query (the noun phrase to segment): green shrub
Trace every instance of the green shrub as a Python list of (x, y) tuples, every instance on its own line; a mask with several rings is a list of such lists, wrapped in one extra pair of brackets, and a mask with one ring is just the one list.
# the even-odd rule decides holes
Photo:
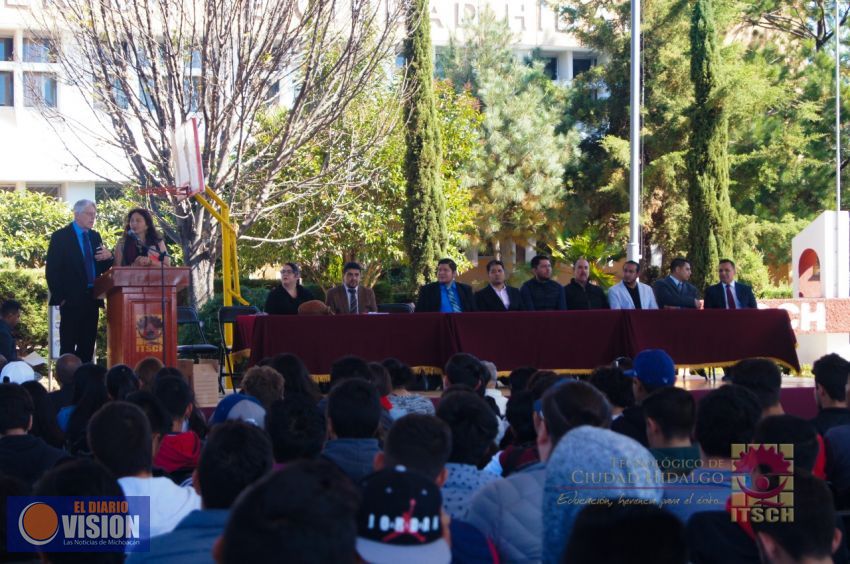
[(779, 285), (770, 285), (762, 288), (760, 292), (756, 292), (758, 297), (761, 299), (788, 299), (793, 298), (791, 284), (781, 284)]
[(21, 303), (22, 307), (21, 319), (16, 331), (18, 336), (17, 341), (22, 356), (34, 351), (46, 358), (48, 349), (47, 286), (44, 271), (40, 269), (3, 268), (0, 265), (0, 301), (7, 299), (14, 299)]

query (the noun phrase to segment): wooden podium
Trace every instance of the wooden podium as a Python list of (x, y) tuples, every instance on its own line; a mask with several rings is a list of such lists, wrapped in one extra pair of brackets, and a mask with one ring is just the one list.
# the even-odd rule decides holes
[[(113, 267), (94, 281), (94, 296), (107, 299), (107, 365), (125, 364), (133, 368), (140, 359), (151, 356), (159, 358), (167, 366), (177, 366), (177, 291), (186, 287), (189, 283), (190, 269), (185, 267), (167, 267), (162, 269), (155, 267)], [(163, 288), (165, 299), (165, 309), (163, 313)]]

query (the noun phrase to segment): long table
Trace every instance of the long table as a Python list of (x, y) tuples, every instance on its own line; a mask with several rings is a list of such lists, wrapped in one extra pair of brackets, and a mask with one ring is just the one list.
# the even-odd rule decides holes
[(442, 367), (450, 356), (458, 352), (468, 352), (495, 363), (500, 371), (525, 366), (574, 372), (588, 372), (621, 356), (633, 357), (646, 348), (664, 348), (679, 367), (728, 366), (744, 358), (757, 357), (770, 358), (796, 371), (800, 370), (796, 349), (796, 339), (786, 310), (684, 310), (634, 311), (620, 310), (441, 314), (437, 313), (374, 315), (306, 316), (242, 316), (237, 319), (236, 346), (251, 349), (251, 365), (266, 357), (286, 352), (300, 356), (312, 374), (328, 374), (333, 361), (345, 355), (356, 355), (373, 362), (392, 356), (412, 366)]

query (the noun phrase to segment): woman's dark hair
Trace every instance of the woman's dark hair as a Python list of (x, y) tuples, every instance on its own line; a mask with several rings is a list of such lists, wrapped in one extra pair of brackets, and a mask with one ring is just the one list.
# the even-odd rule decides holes
[(611, 415), (611, 408), (605, 396), (593, 386), (585, 382), (568, 380), (551, 387), (546, 392), (541, 399), (543, 418), (553, 446), (571, 429), (584, 425), (605, 428), (610, 427)]
[(42, 439), (48, 444), (57, 448), (62, 448), (64, 441), (64, 434), (58, 425), (53, 404), (49, 397), (46, 389), (38, 381), (26, 381), (21, 386), (28, 391), (32, 400), (34, 409), (33, 413), (32, 426), (29, 433)]
[(395, 358), (387, 358), (381, 363), (387, 370), (390, 373), (392, 389), (406, 388), (414, 383), (415, 379), (414, 375), (410, 367), (406, 364)]
[(376, 388), (380, 396), (385, 396), (392, 392), (392, 384), (390, 375), (387, 369), (380, 363), (375, 362), (371, 362), (368, 364), (371, 375), (370, 380)]
[(441, 399), (436, 411), (436, 416), (448, 424), (452, 431), (452, 451), (448, 461), (479, 466), (485, 461), (487, 453), (498, 433), (498, 422), (491, 409), (481, 397), (473, 392), (462, 390), (446, 392)]
[(533, 394), (527, 390), (520, 390), (522, 391), (512, 392), (507, 404), (506, 411), (506, 418), (510, 425), (509, 430), (511, 437), (511, 444), (520, 445), (535, 441), (537, 436), (533, 421), (534, 405), (535, 400)]
[(120, 364), (112, 367), (106, 374), (106, 382), (108, 394), (112, 400), (124, 400), (126, 396), (140, 389), (140, 382), (134, 371), (128, 365)]
[(124, 227), (124, 233), (126, 234), (130, 228), (130, 220), (133, 214), (138, 214), (142, 216), (146, 224), (147, 228), (144, 241), (145, 245), (154, 245), (158, 243), (162, 240), (162, 238), (155, 227), (151, 213), (147, 210), (143, 208), (133, 208), (127, 214)]
[(301, 394), (311, 398), (317, 402), (321, 399), (321, 393), (318, 386), (312, 379), (306, 367), (299, 357), (292, 354), (284, 353), (268, 359), (265, 359), (258, 364), (268, 366), (274, 369), (282, 375), (284, 379), (284, 399), (294, 394)]
[(88, 452), (86, 436), (86, 428), (91, 417), (101, 407), (109, 401), (106, 383), (106, 368), (93, 364), (84, 364), (75, 374), (75, 392), (81, 381), (84, 388), (83, 396), (78, 401), (69, 421), (65, 438), (66, 448), (73, 454)]

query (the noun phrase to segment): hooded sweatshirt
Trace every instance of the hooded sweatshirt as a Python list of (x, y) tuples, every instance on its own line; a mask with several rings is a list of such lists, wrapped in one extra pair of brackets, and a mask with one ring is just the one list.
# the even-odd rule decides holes
[(36, 481), (59, 460), (67, 456), (67, 452), (55, 448), (49, 445), (40, 438), (28, 434), (23, 435), (13, 435), (0, 438), (0, 473), (17, 478), (31, 485)]
[(664, 489), (653, 455), (636, 441), (613, 431), (596, 427), (582, 426), (570, 431), (561, 439), (547, 462), (543, 504), (543, 563), (559, 563), (578, 513), (588, 504), (614, 503), (620, 499), (635, 499), (658, 504), (662, 500)]
[(201, 440), (193, 430), (187, 432), (165, 435), (154, 460), (154, 466), (161, 468), (167, 473), (171, 473), (180, 470), (194, 469), (198, 465), (201, 449)]
[(360, 438), (339, 438), (327, 442), (321, 456), (336, 464), (355, 483), (373, 472), (373, 464), (375, 455), (381, 450), (377, 439)]
[(162, 477), (141, 478), (128, 476), (118, 480), (125, 496), (141, 496), (150, 498), (150, 536), (153, 537), (171, 532), (192, 511), (201, 509), (201, 498), (192, 488), (178, 486), (168, 478)]

